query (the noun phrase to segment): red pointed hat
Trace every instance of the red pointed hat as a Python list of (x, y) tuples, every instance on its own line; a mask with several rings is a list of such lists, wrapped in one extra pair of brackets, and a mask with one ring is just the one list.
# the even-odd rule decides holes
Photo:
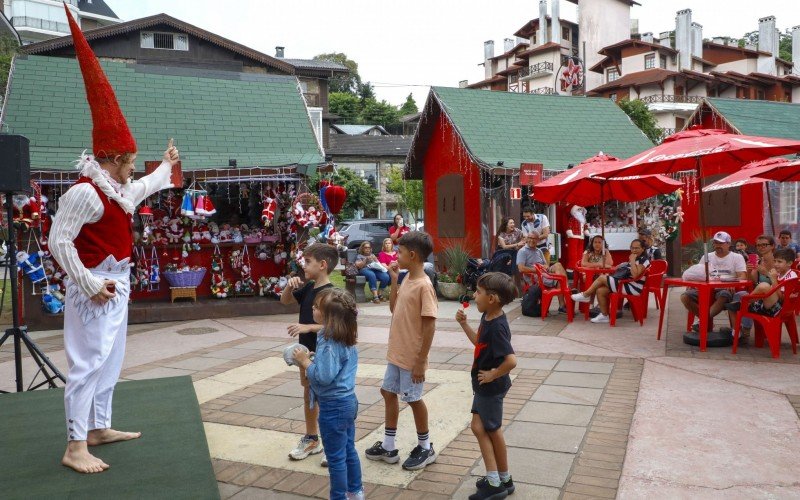
[(118, 155), (137, 152), (136, 142), (129, 129), (125, 118), (119, 106), (114, 91), (101, 67), (97, 58), (71, 14), (66, 4), (64, 6), (70, 27), (77, 58), (82, 72), (88, 101), (91, 112), (93, 124), (92, 136), (94, 156), (102, 158), (112, 158)]

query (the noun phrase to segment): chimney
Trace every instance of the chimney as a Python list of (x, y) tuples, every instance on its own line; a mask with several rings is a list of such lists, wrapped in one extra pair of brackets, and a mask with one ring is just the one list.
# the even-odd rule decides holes
[(702, 58), (703, 52), (703, 46), (702, 25), (693, 21), (691, 24), (692, 42), (692, 56)]
[(550, 40), (556, 43), (561, 44), (562, 37), (561, 36), (560, 13), (560, 0), (553, 0), (551, 8), (551, 35)]
[(468, 80), (463, 80), (459, 81), (459, 88), (466, 88), (468, 85)]
[(547, 29), (548, 24), (547, 21), (547, 0), (539, 0), (539, 20), (538, 45), (543, 45), (548, 42)]
[(638, 35), (639, 33), (639, 20), (637, 19), (631, 19), (630, 22), (629, 26), (631, 37), (632, 39), (634, 35)]
[(776, 48), (778, 44), (776, 34), (776, 20), (775, 16), (769, 16), (759, 19), (759, 42), (758, 47), (760, 51), (768, 52), (777, 57)]
[(516, 37), (516, 43), (517, 45), (523, 43), (529, 43), (529, 40), (526, 39), (522, 37)]
[(759, 37), (758, 50), (764, 52), (770, 53), (770, 56), (759, 55), (757, 63), (757, 68), (759, 72), (774, 75), (778, 74), (775, 59), (778, 55), (778, 40), (776, 32), (776, 20), (775, 16), (768, 16), (759, 19)]
[(800, 74), (800, 25), (792, 27), (792, 62), (794, 63), (793, 74)]
[(492, 63), (489, 59), (494, 57), (494, 40), (489, 40), (484, 42), (484, 60), (485, 78), (487, 79), (493, 76), (492, 69)]
[(505, 38), (504, 41), (504, 52), (508, 52), (512, 50), (514, 48), (515, 44), (513, 39), (509, 38)]
[(670, 32), (666, 31), (668, 32), (660, 32), (659, 37), (659, 43), (664, 46), (667, 47), (671, 48), (671, 41)]
[(650, 43), (654, 43), (654, 36), (652, 32), (649, 32), (641, 34), (641, 39), (643, 42)]
[(721, 45), (727, 45), (728, 43), (728, 37), (714, 37), (712, 40), (713, 43)]
[(675, 43), (675, 48), (678, 52), (678, 70), (691, 69), (692, 39), (692, 32), (691, 9), (685, 9), (677, 11), (676, 20)]
[(278, 58), (284, 58), (284, 51), (285, 47), (281, 46), (276, 46), (275, 49), (275, 57)]

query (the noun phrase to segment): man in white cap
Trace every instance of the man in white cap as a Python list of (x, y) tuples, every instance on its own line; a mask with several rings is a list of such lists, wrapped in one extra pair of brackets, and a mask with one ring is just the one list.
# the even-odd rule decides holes
[[(714, 252), (702, 257), (698, 263), (704, 265), (707, 259), (709, 266), (709, 272), (718, 275), (734, 276), (740, 279), (747, 279), (746, 262), (740, 254), (730, 251), (731, 243), (731, 236), (726, 232), (720, 231), (714, 234), (713, 240)], [(733, 298), (733, 292), (729, 289), (716, 289), (714, 297), (708, 312), (709, 316), (709, 325), (713, 325), (713, 318), (723, 310), (725, 305)], [(698, 318), (700, 313), (698, 307), (698, 289), (688, 288), (681, 296), (681, 300), (684, 306)], [(699, 318), (692, 327), (695, 332), (699, 327)]]

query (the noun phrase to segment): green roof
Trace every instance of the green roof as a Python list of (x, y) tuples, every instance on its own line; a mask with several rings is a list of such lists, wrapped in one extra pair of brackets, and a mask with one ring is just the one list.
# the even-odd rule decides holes
[[(239, 168), (284, 166), (296, 164), (315, 166), (323, 161), (303, 100), (294, 77), (127, 64), (121, 62), (101, 61), (138, 145), (138, 163), (160, 159), (169, 138), (173, 136), (180, 151), (184, 170), (227, 168), (229, 159), (236, 159)], [(91, 150), (91, 117), (77, 60), (70, 58), (35, 56), (21, 56), (16, 58), (4, 116), (3, 131), (29, 137), (31, 170), (69, 170), (84, 149)]]
[(760, 100), (709, 98), (705, 99), (718, 113), (741, 133), (747, 135), (793, 139), (800, 139), (800, 104)]
[[(429, 98), (438, 101), (458, 131), (474, 159), (489, 167), (501, 160), (505, 168), (518, 168), (521, 163), (542, 163), (545, 169), (562, 170), (601, 152), (622, 158), (626, 158), (654, 146), (611, 99), (601, 98), (556, 96), (455, 88), (433, 87)], [(415, 145), (408, 158), (413, 171), (423, 160)], [(421, 123), (425, 121), (430, 106), (426, 106)], [(418, 130), (415, 143), (419, 142), (422, 131)]]

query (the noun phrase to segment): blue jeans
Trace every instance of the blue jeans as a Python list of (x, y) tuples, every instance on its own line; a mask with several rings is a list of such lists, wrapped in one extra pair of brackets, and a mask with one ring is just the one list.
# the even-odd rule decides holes
[(344, 500), (347, 493), (357, 493), (363, 489), (359, 455), (354, 445), (355, 435), (355, 423), (358, 407), (356, 395), (343, 398), (323, 401), (319, 401), (319, 426), (327, 460), (330, 478), (330, 500)]
[(370, 290), (374, 291), (378, 290), (378, 282), (380, 282), (380, 289), (387, 288), (390, 282), (390, 277), (388, 273), (384, 271), (378, 271), (371, 269), (366, 268), (361, 269), (360, 274), (366, 277), (369, 285)]

